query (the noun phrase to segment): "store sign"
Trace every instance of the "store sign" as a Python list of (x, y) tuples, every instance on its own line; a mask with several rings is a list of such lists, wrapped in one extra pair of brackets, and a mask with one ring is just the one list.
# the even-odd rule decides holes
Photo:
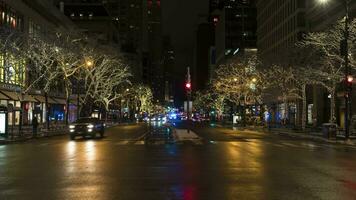
[(18, 86), (10, 84), (6, 84), (0, 83), (0, 89), (8, 90), (13, 91), (21, 91), (21, 88)]
[(0, 134), (5, 134), (6, 130), (6, 113), (0, 113)]

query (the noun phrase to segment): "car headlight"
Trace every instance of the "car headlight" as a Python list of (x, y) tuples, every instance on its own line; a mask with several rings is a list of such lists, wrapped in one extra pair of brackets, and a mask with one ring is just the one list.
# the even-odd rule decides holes
[(87, 125), (87, 128), (91, 129), (94, 128), (94, 125), (90, 124), (91, 125)]
[(74, 129), (75, 127), (75, 125), (69, 125), (70, 130), (71, 129)]

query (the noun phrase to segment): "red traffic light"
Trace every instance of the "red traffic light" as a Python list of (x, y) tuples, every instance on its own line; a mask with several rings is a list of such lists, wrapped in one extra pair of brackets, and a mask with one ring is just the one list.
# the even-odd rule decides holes
[(190, 83), (186, 83), (186, 85), (185, 85), (187, 89), (191, 89), (191, 84)]
[(353, 81), (353, 76), (349, 75), (348, 77), (347, 75), (347, 81), (348, 83), (352, 83)]

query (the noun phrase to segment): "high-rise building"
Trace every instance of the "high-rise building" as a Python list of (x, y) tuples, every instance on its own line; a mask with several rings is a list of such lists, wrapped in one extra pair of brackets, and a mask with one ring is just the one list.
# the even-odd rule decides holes
[(204, 90), (209, 82), (210, 76), (210, 71), (209, 67), (210, 63), (210, 50), (213, 45), (214, 47), (214, 28), (212, 24), (207, 21), (204, 15), (203, 21), (198, 24), (196, 32), (196, 41), (194, 51), (194, 65), (191, 71), (192, 75), (192, 84), (194, 90)]
[(269, 1), (257, 0), (257, 25), (258, 23), (257, 34), (258, 40), (257, 45), (260, 58), (265, 62), (284, 62), (284, 60), (287, 50), (294, 46), (295, 42), (298, 41), (306, 30), (306, 4), (305, 0), (273, 0)]
[(55, 0), (57, 7), (65, 13), (69, 17), (87, 34), (100, 39), (102, 44), (117, 45), (120, 49), (120, 53), (124, 55), (134, 74), (134, 81), (142, 82), (151, 86), (153, 90), (154, 96), (159, 102), (164, 102), (164, 74), (162, 66), (163, 60), (162, 47), (163, 43), (161, 19), (161, 1), (159, 0), (65, 0)]
[(105, 45), (110, 44), (114, 44), (119, 45), (119, 34), (117, 26), (117, 18), (111, 16), (109, 12), (106, 7), (105, 1), (97, 0), (55, 0), (54, 2), (57, 7), (62, 12), (76, 24), (80, 30), (82, 32), (91, 37), (96, 39), (101, 44)]
[(153, 90), (154, 97), (156, 102), (164, 103), (164, 95), (165, 83), (164, 79), (163, 58), (163, 46), (162, 23), (162, 9), (160, 0), (146, 0), (145, 3), (147, 14), (144, 18), (144, 32), (148, 33), (145, 34), (143, 40), (144, 44), (143, 57), (143, 79)]
[(246, 49), (256, 49), (256, 31), (257, 27), (256, 20), (256, 8), (255, 1), (239, 0), (230, 1), (226, 0), (221, 0), (216, 4), (219, 6), (210, 6), (216, 8), (211, 14), (212, 22), (215, 27), (215, 39), (216, 55), (217, 63), (220, 64), (225, 62), (227, 58), (234, 56), (238, 54), (243, 54)]
[[(265, 64), (284, 64), (289, 62), (288, 57), (289, 50), (292, 50), (296, 42), (302, 39), (304, 33), (312, 31), (322, 31), (327, 29), (338, 20), (345, 16), (345, 8), (344, 1), (327, 1), (327, 3), (323, 3), (319, 0), (270, 0), (272, 1), (257, 0), (257, 19), (258, 27), (257, 31), (258, 41), (257, 45), (260, 57)], [(307, 89), (307, 123), (315, 126), (319, 126), (323, 123), (328, 122), (329, 116), (328, 105), (330, 102), (329, 95), (325, 89), (319, 86), (314, 86)], [(343, 126), (342, 116), (344, 111), (343, 96), (341, 95), (336, 99), (337, 111), (337, 121), (339, 125)], [(355, 17), (356, 5), (356, 1), (349, 1), (350, 13), (351, 17)], [(301, 114), (298, 104), (290, 110), (296, 110), (299, 115), (296, 119), (300, 122)]]

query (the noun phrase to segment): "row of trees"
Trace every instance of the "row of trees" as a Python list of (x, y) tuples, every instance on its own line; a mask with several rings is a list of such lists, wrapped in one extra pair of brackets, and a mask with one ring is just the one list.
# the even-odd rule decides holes
[[(274, 101), (283, 102), (286, 107), (284, 111), (288, 112), (288, 100), (302, 101), (302, 128), (305, 129), (306, 123), (307, 98), (306, 91), (308, 85), (319, 85), (326, 89), (330, 96), (330, 122), (335, 122), (335, 103), (336, 93), (345, 79), (344, 71), (345, 69), (344, 61), (340, 47), (340, 42), (344, 37), (343, 25), (345, 21), (340, 21), (327, 31), (310, 33), (304, 35), (304, 39), (297, 43), (294, 47), (287, 50), (289, 52), (286, 58), (287, 62), (280, 63), (267, 66), (261, 63), (256, 56), (247, 56), (241, 57), (229, 64), (219, 66), (215, 71), (215, 77), (212, 81), (210, 87), (207, 91), (196, 93), (195, 105), (198, 110), (206, 110), (217, 109), (222, 115), (224, 102), (229, 101), (238, 105), (250, 105), (263, 104), (266, 99), (274, 99)], [(356, 20), (352, 20), (350, 28), (349, 47), (350, 65), (354, 72), (356, 65), (356, 47), (355, 43), (356, 39)], [(214, 103), (220, 102), (218, 106)]]
[[(0, 33), (1, 38), (0, 45), (0, 49), (3, 53), (4, 59), (5, 82), (11, 82), (10, 80), (6, 80), (6, 76), (10, 76), (10, 74), (26, 74), (26, 78), (20, 83), (21, 89), (18, 93), (22, 102), (24, 96), (34, 90), (42, 90), (47, 95), (53, 93), (63, 93), (67, 101), (66, 107), (69, 111), (69, 98), (73, 93), (81, 95), (80, 101), (81, 105), (96, 104), (108, 111), (111, 104), (123, 98), (132, 98), (141, 111), (149, 111), (152, 99), (152, 93), (149, 87), (141, 85), (133, 85), (130, 80), (132, 76), (130, 72), (130, 67), (126, 64), (125, 59), (119, 51), (117, 47), (100, 45), (95, 40), (78, 33), (65, 33), (62, 31), (48, 32), (44, 34), (29, 35), (21, 32), (17, 32), (11, 29), (1, 28)], [(12, 67), (16, 65), (10, 62), (17, 62), (20, 60), (24, 61), (26, 72), (20, 67)], [(134, 93), (130, 93), (126, 92), (127, 88), (135, 87)]]

